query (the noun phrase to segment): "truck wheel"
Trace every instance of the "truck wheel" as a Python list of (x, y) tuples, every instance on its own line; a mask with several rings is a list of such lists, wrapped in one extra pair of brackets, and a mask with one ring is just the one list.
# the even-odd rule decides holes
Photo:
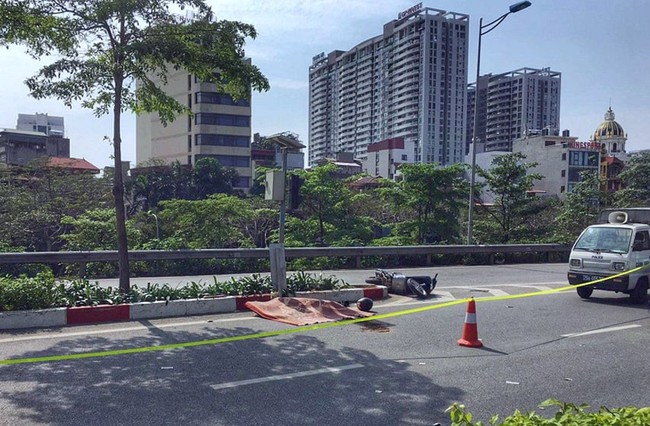
[(580, 298), (586, 299), (590, 298), (593, 292), (593, 287), (589, 286), (581, 286), (583, 287), (579, 287), (576, 289), (578, 294)]
[(648, 288), (649, 288), (647, 280), (641, 278), (637, 283), (634, 290), (629, 294), (635, 303), (644, 303), (648, 301)]

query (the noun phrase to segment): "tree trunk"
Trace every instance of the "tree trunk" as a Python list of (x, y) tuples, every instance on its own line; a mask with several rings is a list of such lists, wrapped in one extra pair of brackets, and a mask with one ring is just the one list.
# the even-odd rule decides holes
[(115, 203), (118, 253), (119, 283), (119, 288), (121, 293), (130, 293), (130, 275), (129, 266), (128, 245), (126, 229), (126, 218), (124, 196), (124, 189), (121, 154), (121, 121), (122, 99), (123, 77), (116, 75), (114, 79), (115, 83), (115, 93), (113, 131), (114, 161), (115, 172), (112, 191)]

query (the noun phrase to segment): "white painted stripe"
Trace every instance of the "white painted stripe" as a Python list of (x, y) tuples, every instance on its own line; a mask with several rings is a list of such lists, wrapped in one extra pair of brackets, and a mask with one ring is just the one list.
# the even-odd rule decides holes
[(476, 314), (477, 313), (466, 313), (465, 319), (465, 323), (470, 324), (476, 324), (477, 319)]
[(421, 305), (427, 303), (439, 303), (451, 301), (456, 300), (456, 299), (451, 292), (434, 290), (436, 291), (432, 292), (430, 297), (425, 299), (414, 299), (413, 297), (405, 296), (401, 297), (400, 299), (393, 302), (383, 303), (374, 305), (377, 310), (378, 309), (395, 306), (400, 306)]
[(0, 339), (0, 343), (6, 343), (22, 341), (65, 338), (90, 335), (117, 333), (147, 330), (151, 328), (157, 328), (162, 329), (166, 328), (190, 326), (197, 325), (205, 325), (213, 323), (219, 323), (239, 321), (259, 319), (259, 317), (251, 316), (252, 317), (235, 318), (212, 320), (193, 321), (185, 322), (179, 322), (153, 325), (148, 327), (143, 325), (136, 325), (128, 327), (110, 328), (99, 330), (92, 330), (76, 332), (62, 333), (51, 332), (37, 335), (29, 336), (15, 337)]
[(231, 388), (253, 384), (257, 384), (267, 382), (291, 379), (327, 373), (338, 373), (347, 370), (365, 367), (361, 364), (351, 364), (338, 367), (331, 367), (280, 375), (275, 375), (271, 376), (239, 381), (222, 383), (223, 384), (210, 385), (210, 387), (216, 390)]
[(539, 291), (546, 291), (554, 289), (551, 287), (539, 285), (516, 285), (511, 287), (530, 288), (535, 289)]
[(595, 334), (610, 332), (641, 327), (641, 325), (635, 324), (630, 325), (620, 326), (600, 329), (590, 331), (586, 332), (573, 333), (562, 335), (560, 337), (576, 337)]

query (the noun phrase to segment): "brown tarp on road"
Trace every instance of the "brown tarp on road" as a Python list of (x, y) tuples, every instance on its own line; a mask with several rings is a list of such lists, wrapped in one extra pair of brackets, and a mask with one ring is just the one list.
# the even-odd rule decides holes
[(308, 298), (285, 297), (283, 298), (276, 298), (265, 302), (249, 301), (245, 303), (246, 307), (264, 318), (298, 326), (309, 325), (313, 324), (365, 317), (375, 315), (371, 312), (364, 312), (359, 310), (346, 307), (339, 303), (327, 300)]

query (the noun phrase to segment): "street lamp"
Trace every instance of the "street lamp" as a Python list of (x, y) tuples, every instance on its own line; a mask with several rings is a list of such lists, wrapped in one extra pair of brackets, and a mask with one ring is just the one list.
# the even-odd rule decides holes
[(482, 36), (490, 32), (503, 22), (509, 14), (518, 12), (531, 6), (531, 1), (521, 1), (510, 6), (509, 11), (489, 23), (483, 25), (483, 18), (481, 17), (479, 23), (479, 31), (477, 61), (474, 112), (474, 121), (471, 151), (471, 169), (468, 217), (467, 244), (472, 244), (473, 238), (472, 234), (473, 228), (474, 195), (473, 191), (475, 183), (476, 173), (476, 149), (478, 122), (479, 90), (480, 67), (481, 51), (481, 44)]
[(159, 222), (158, 216), (150, 210), (147, 213), (154, 217), (156, 225), (156, 238), (159, 242), (160, 239), (160, 235)]

